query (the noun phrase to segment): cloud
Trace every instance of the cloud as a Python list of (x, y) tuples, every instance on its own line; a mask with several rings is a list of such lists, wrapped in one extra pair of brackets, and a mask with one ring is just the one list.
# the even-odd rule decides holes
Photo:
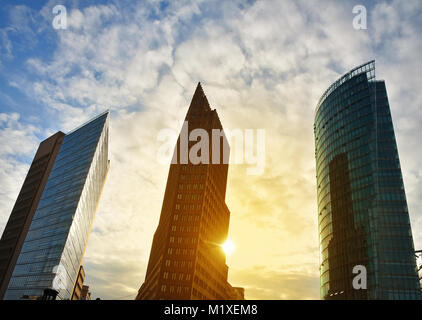
[(35, 134), (39, 131), (33, 126), (23, 124), (20, 119), (20, 115), (16, 113), (0, 113), (0, 146), (0, 178), (1, 183), (0, 198), (0, 233), (2, 233), (14, 204), (25, 176), (29, 167), (26, 157), (30, 157), (35, 151), (37, 146), (38, 140)]
[(303, 270), (282, 270), (276, 271), (262, 265), (257, 265), (250, 269), (234, 270), (231, 271), (231, 281), (245, 287), (245, 298), (249, 300), (312, 300), (319, 299), (319, 274), (310, 274)]

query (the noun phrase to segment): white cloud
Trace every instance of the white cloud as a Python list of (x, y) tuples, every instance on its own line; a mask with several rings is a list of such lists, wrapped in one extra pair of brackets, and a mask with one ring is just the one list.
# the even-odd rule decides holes
[(20, 120), (20, 115), (16, 113), (0, 113), (0, 183), (1, 187), (0, 194), (0, 234), (2, 234), (26, 174), (29, 167), (28, 163), (22, 158), (34, 156), (38, 140), (35, 135), (38, 130), (33, 126), (23, 124)]

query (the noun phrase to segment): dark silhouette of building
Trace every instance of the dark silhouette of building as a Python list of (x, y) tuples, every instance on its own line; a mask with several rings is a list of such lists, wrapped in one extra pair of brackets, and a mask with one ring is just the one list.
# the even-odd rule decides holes
[(43, 294), (39, 300), (56, 300), (58, 293), (58, 291), (50, 288), (47, 288), (46, 290), (45, 288)]
[(22, 247), (45, 186), (50, 172), (52, 168), (59, 150), (65, 134), (61, 132), (57, 133), (41, 142), (30, 167), (8, 221), (2, 235), (0, 242), (0, 298), (2, 300), (8, 285)]
[(12, 300), (26, 298), (42, 297), (45, 289), (56, 291), (54, 298), (67, 300), (71, 298), (97, 207), (108, 170), (108, 130), (109, 112), (107, 111), (67, 134), (59, 132), (42, 142), (39, 147), (0, 241), (0, 265), (1, 293), (3, 299)]
[[(317, 106), (314, 125), (319, 227), (321, 294), (322, 299), (421, 299), (415, 261), (413, 240), (398, 153), (385, 83), (375, 79), (375, 62), (371, 61), (352, 70), (331, 85), (322, 96)], [(354, 277), (361, 276), (352, 272), (356, 266), (363, 266), (366, 271), (366, 289), (353, 284)]]
[[(211, 109), (199, 82), (185, 118), (186, 131), (190, 134), (195, 129), (205, 129), (210, 138), (208, 163), (201, 162), (197, 164), (192, 163), (191, 158), (187, 156), (187, 150), (191, 151), (196, 142), (183, 140), (188, 137), (182, 133), (179, 137), (172, 163), (170, 167), (159, 224), (154, 235), (145, 281), (139, 290), (136, 300), (162, 299), (196, 300), (203, 299), (243, 299), (243, 288), (234, 288), (227, 282), (228, 268), (225, 262), (226, 258), (221, 246), (225, 242), (228, 233), (230, 213), (225, 202), (225, 198), (228, 168), (228, 144), (225, 136), (221, 135), (212, 140), (212, 129), (223, 129), (216, 111)], [(213, 161), (213, 143), (217, 143), (216, 138), (220, 142), (219, 149), (214, 149), (214, 158), (219, 161)], [(205, 152), (201, 149), (199, 153)]]

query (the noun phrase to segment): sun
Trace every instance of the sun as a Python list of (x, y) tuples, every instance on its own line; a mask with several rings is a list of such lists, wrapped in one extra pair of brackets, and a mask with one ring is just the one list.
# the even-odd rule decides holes
[(234, 251), (235, 247), (234, 243), (229, 239), (227, 239), (221, 246), (226, 255), (229, 255)]

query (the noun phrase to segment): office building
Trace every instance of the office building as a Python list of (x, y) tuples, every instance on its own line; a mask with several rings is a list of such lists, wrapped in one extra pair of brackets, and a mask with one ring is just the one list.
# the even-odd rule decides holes
[(58, 290), (57, 299), (70, 299), (73, 291), (86, 246), (96, 210), (108, 170), (108, 130), (109, 112), (105, 112), (82, 126), (67, 134), (58, 133), (41, 143), (30, 169), (3, 235), (0, 247), (9, 249), (3, 256), (7, 257), (2, 278), (2, 286), (6, 286), (3, 299), (19, 299), (23, 297), (41, 297), (45, 289)]
[(326, 299), (420, 299), (420, 293), (414, 253), (414, 247), (405, 192), (399, 158), (385, 82), (376, 79), (375, 70), (375, 62), (371, 61), (352, 70), (333, 83), (322, 96), (316, 108), (314, 127), (318, 206), (320, 257), (320, 280), (321, 298)]
[(79, 268), (79, 269), (75, 283), (71, 297), (71, 300), (81, 300), (82, 298), (83, 282), (84, 284), (85, 278), (85, 271), (82, 265)]
[[(213, 129), (223, 130), (216, 109), (212, 110), (200, 84), (198, 84), (185, 119), (185, 124), (179, 137), (168, 176), (159, 224), (154, 235), (145, 281), (139, 290), (136, 299), (143, 300), (173, 299), (186, 300), (217, 299), (243, 299), (243, 289), (233, 287), (227, 282), (228, 272), (225, 255), (221, 247), (228, 235), (230, 212), (225, 202), (228, 167), (228, 144), (225, 135), (218, 136), (219, 149), (212, 150), (212, 144), (217, 142), (211, 134)], [(201, 161), (197, 163), (188, 155), (195, 148), (196, 142), (186, 140), (195, 129), (204, 129), (210, 138), (209, 148), (198, 152), (204, 155), (208, 152), (208, 161)], [(213, 156), (218, 161), (212, 161)]]
[(91, 300), (91, 292), (89, 290), (89, 286), (85, 285), (83, 285), (82, 289), (81, 300)]
[(59, 132), (40, 143), (34, 158), (7, 223), (3, 232), (0, 242), (0, 299), (2, 299), (7, 288), (12, 273), (34, 215), (49, 175), (52, 168), (65, 133)]

